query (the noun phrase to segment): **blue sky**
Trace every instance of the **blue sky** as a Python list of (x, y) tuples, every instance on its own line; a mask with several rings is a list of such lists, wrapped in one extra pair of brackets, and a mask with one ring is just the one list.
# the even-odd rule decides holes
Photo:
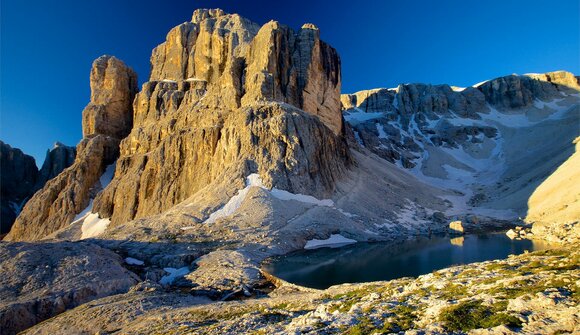
[(260, 24), (274, 19), (297, 29), (304, 23), (311, 22), (319, 26), (322, 38), (337, 49), (342, 59), (343, 93), (377, 87), (392, 87), (405, 82), (446, 83), (458, 86), (468, 86), (484, 80), (513, 73), (543, 72), (561, 69), (580, 74), (580, 6), (578, 0), (510, 0), (470, 1), (466, 0), (416, 1), (279, 1), (207, 1), (91, 0), (75, 1), (1, 0), (0, 139), (34, 156), (41, 166), (46, 151), (56, 141), (75, 146), (81, 137), (81, 112), (89, 100), (89, 74), (92, 61), (102, 54), (112, 54), (123, 60), (138, 72), (140, 84), (148, 79), (150, 53), (172, 27), (189, 19), (195, 8), (221, 8), (229, 12), (236, 12)]

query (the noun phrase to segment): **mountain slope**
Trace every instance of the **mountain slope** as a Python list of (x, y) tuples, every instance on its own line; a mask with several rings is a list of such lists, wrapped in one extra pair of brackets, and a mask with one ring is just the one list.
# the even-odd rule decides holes
[(407, 170), (421, 180), (444, 189), (454, 190), (456, 195), (447, 198), (454, 206), (445, 213), (449, 215), (474, 214), (493, 218), (514, 219), (525, 216), (528, 209), (528, 199), (538, 185), (573, 153), (572, 141), (580, 132), (578, 125), (580, 121), (578, 78), (569, 73), (560, 71), (541, 75), (507, 76), (485, 82), (477, 86), (464, 89), (442, 85), (404, 84), (395, 89), (370, 90), (342, 96), (345, 119), (351, 126), (361, 146)]

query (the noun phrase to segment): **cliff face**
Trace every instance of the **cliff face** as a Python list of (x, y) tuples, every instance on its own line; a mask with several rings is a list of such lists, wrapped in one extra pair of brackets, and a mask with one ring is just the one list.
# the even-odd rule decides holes
[[(114, 225), (138, 218), (161, 213), (205, 188), (222, 184), (232, 191), (252, 172), (259, 173), (267, 186), (317, 196), (329, 195), (350, 161), (347, 145), (342, 134), (342, 116), (340, 110), (340, 62), (335, 50), (320, 40), (318, 29), (312, 25), (306, 25), (297, 33), (276, 22), (270, 22), (261, 27), (237, 15), (226, 14), (219, 10), (197, 10), (191, 21), (180, 25), (170, 31), (165, 42), (153, 50), (151, 59), (152, 69), (150, 81), (145, 83), (134, 101), (134, 125), (130, 134), (121, 144), (121, 155), (117, 164), (117, 172), (111, 184), (94, 201), (94, 211), (105, 217), (111, 217)], [(209, 209), (220, 205), (211, 197), (201, 205)]]
[[(90, 200), (101, 187), (98, 182), (106, 167), (115, 161), (119, 153), (120, 136), (129, 132), (132, 112), (131, 105), (136, 89), (136, 76), (133, 71), (115, 57), (103, 56), (94, 61), (91, 73), (91, 101), (83, 113), (83, 132), (85, 136), (77, 146), (76, 150), (77, 154), (72, 166), (48, 181), (44, 187), (37, 192), (25, 206), (5, 240), (37, 240), (67, 225), (88, 205)], [(52, 162), (42, 170), (50, 176)]]
[(320, 39), (318, 28), (311, 24), (305, 24), (299, 32), (294, 32), (288, 27), (274, 21), (269, 22), (262, 27), (236, 14), (228, 14), (217, 10), (198, 10), (193, 14), (192, 21), (184, 23), (174, 28), (168, 33), (166, 41), (154, 49), (151, 58), (152, 68), (150, 82), (166, 81), (187, 82), (196, 89), (208, 92), (203, 104), (233, 109), (253, 104), (258, 101), (275, 101), (288, 103), (318, 117), (336, 134), (340, 133), (342, 125), (340, 113), (336, 113), (340, 106), (340, 60), (335, 50)]

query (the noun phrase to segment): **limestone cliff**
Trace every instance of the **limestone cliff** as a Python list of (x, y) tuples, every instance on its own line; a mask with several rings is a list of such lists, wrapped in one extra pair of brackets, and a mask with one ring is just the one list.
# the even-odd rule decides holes
[[(94, 211), (105, 217), (111, 217), (114, 226), (133, 219), (160, 213), (204, 189), (223, 185), (233, 193), (251, 172), (259, 173), (268, 187), (275, 187), (293, 192), (321, 196), (331, 194), (337, 181), (351, 162), (344, 136), (340, 106), (340, 62), (335, 50), (319, 39), (318, 28), (307, 24), (298, 32), (273, 21), (261, 27), (235, 14), (226, 14), (219, 10), (197, 10), (191, 21), (180, 25), (170, 31), (166, 41), (153, 50), (151, 61), (152, 68), (150, 81), (145, 83), (134, 101), (134, 125), (130, 135), (121, 144), (121, 155), (117, 163), (117, 172), (111, 184), (94, 200)], [(228, 199), (211, 195), (203, 201), (205, 216)]]
[(106, 166), (111, 164), (118, 158), (120, 137), (128, 133), (131, 127), (132, 110), (131, 103), (136, 92), (136, 74), (122, 62), (114, 57), (103, 56), (94, 61), (90, 78), (92, 94), (91, 101), (83, 113), (83, 132), (85, 136), (77, 146), (77, 155), (73, 165), (46, 183), (44, 187), (35, 194), (23, 209), (5, 240), (37, 240), (69, 224), (77, 214), (89, 205), (90, 200), (100, 188), (99, 179), (105, 170)]

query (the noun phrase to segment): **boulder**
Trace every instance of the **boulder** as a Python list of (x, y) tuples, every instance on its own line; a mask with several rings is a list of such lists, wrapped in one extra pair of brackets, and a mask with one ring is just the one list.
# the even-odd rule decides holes
[(112, 252), (92, 244), (64, 242), (56, 243), (14, 243), (0, 242), (0, 267), (2, 271), (0, 278), (0, 327), (3, 335), (15, 334), (35, 324), (88, 301), (113, 294), (126, 292), (138, 282), (138, 278), (122, 266), (122, 259)]
[(450, 233), (453, 234), (457, 234), (461, 235), (465, 233), (464, 228), (462, 221), (456, 220), (458, 221), (454, 221), (450, 222), (449, 227)]
[(519, 236), (519, 233), (514, 230), (515, 229), (511, 229), (506, 232), (506, 237), (507, 235), (510, 239), (514, 239)]

